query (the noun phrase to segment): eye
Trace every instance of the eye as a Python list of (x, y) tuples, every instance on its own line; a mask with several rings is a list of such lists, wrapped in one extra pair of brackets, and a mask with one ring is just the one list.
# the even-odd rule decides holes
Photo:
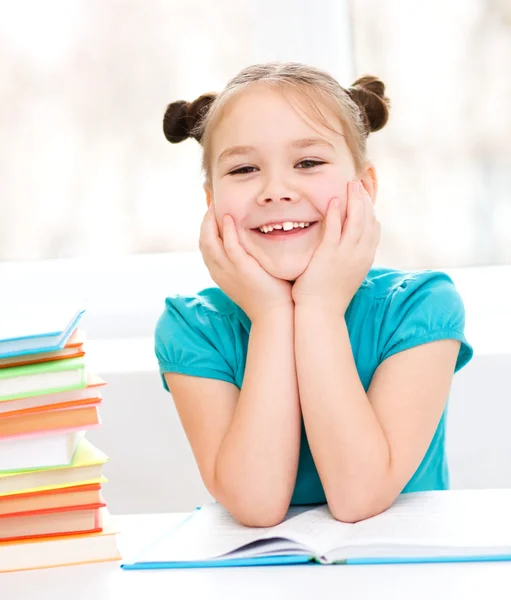
[[(325, 162), (312, 159), (305, 159), (297, 163), (296, 167), (304, 169), (310, 169), (316, 166), (319, 166), (325, 164)], [(299, 167), (299, 165), (304, 165), (303, 167)]]
[(246, 174), (254, 172), (255, 169), (256, 171), (256, 168), (252, 166), (245, 166), (236, 169), (228, 173), (228, 175)]

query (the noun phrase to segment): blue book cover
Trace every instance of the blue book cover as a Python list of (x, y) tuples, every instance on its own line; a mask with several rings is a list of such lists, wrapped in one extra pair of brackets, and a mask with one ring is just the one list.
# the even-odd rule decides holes
[(64, 347), (84, 316), (85, 309), (55, 304), (35, 304), (4, 307), (0, 316), (0, 359), (59, 350)]

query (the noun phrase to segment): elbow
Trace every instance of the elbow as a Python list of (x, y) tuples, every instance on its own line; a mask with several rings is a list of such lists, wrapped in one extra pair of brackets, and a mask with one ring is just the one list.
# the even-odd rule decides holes
[(261, 528), (273, 527), (283, 522), (285, 515), (280, 512), (272, 512), (256, 511), (258, 512), (243, 510), (230, 513), (242, 525), (246, 526), (246, 527)]
[(358, 522), (372, 517), (376, 515), (383, 511), (369, 510), (365, 510), (360, 507), (353, 508), (343, 507), (331, 507), (329, 504), (330, 511), (335, 520), (345, 523), (353, 524)]
[(224, 486), (217, 480), (214, 489), (209, 490), (213, 496), (232, 516), (237, 521), (241, 524), (248, 527), (272, 527), (277, 525), (284, 520), (288, 509), (289, 503), (286, 498), (276, 498), (274, 493), (269, 493), (267, 497), (263, 497), (254, 490), (242, 490), (237, 487), (233, 488)]
[(344, 483), (344, 485), (337, 483), (326, 490), (326, 497), (331, 514), (336, 520), (348, 523), (355, 523), (378, 515), (387, 510), (394, 502), (399, 495), (400, 491), (388, 470), (375, 475), (372, 481), (366, 480), (355, 482), (350, 486)]
[(252, 527), (263, 528), (276, 526), (284, 520), (287, 512), (287, 505), (281, 502), (278, 503), (273, 500), (263, 501), (258, 499), (236, 496), (238, 497), (226, 497), (224, 506), (239, 523), (247, 527)]
[(336, 520), (346, 523), (355, 523), (375, 516), (385, 511), (393, 504), (394, 498), (364, 498), (353, 501), (328, 501), (329, 508), (332, 515)]

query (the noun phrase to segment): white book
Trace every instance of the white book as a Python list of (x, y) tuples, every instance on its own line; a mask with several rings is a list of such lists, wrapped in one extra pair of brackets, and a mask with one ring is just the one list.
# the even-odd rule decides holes
[(3, 472), (69, 465), (80, 441), (84, 435), (84, 430), (53, 431), (21, 436), (0, 437), (0, 473)]
[(102, 475), (103, 466), (108, 460), (108, 456), (92, 444), (87, 438), (83, 437), (80, 442), (70, 465), (10, 472), (6, 473), (0, 473), (0, 500), (11, 495), (31, 492), (42, 491), (91, 483), (102, 483), (107, 480)]
[(87, 387), (83, 388), (68, 390), (51, 394), (24, 397), (9, 401), (0, 402), (0, 414), (36, 408), (44, 406), (44, 407), (94, 398), (102, 399), (100, 388), (106, 384), (106, 382), (93, 374), (87, 373)]
[(400, 495), (391, 507), (377, 516), (354, 523), (346, 523), (335, 520), (326, 505), (313, 508), (304, 507), (304, 511), (288, 518), (277, 526), (266, 528), (255, 528), (242, 526), (218, 503), (207, 504), (166, 535), (162, 535), (136, 557), (122, 565), (125, 569), (304, 563), (310, 561), (322, 564), (405, 562), (441, 562), (467, 560), (511, 560), (511, 489), (495, 490), (468, 490), (419, 492)]
[(80, 357), (4, 368), (0, 369), (0, 402), (24, 397), (42, 395), (86, 387), (87, 383), (87, 376), (84, 359)]

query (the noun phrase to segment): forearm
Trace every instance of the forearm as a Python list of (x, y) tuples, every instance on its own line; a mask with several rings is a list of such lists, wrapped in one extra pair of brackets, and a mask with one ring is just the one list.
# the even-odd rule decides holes
[(216, 464), (216, 479), (226, 506), (240, 521), (255, 525), (269, 525), (282, 519), (289, 505), (296, 478), (300, 441), (300, 422), (301, 418), (294, 353), (294, 319), (292, 306), (288, 309), (270, 312), (252, 323), (244, 379), (234, 415), (219, 452)]
[(389, 473), (390, 461), (389, 447), (385, 435), (369, 402), (356, 368), (345, 320), (340, 314), (335, 316), (303, 306), (297, 305), (295, 312), (296, 365), (301, 407), (310, 448), (332, 512), (341, 520), (356, 520), (370, 516), (367, 511), (378, 505), (378, 495), (384, 491), (384, 482)]

